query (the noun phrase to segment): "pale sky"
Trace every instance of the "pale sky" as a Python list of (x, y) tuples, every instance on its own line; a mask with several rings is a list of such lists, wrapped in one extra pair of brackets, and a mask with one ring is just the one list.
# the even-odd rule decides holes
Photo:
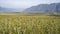
[(1, 7), (14, 8), (26, 8), (36, 5), (40, 4), (44, 4), (55, 3), (60, 2), (60, 0), (0, 0), (0, 5)]

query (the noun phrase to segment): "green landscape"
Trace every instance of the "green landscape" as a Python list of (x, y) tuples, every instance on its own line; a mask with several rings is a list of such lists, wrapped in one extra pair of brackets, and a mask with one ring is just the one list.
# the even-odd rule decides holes
[(60, 34), (60, 16), (55, 15), (51, 16), (52, 15), (48, 16), (50, 15), (32, 15), (34, 16), (30, 15), (24, 15), (26, 14), (22, 15), (18, 14), (20, 15), (0, 15), (0, 34)]
[(0, 0), (0, 34), (60, 34), (60, 0)]

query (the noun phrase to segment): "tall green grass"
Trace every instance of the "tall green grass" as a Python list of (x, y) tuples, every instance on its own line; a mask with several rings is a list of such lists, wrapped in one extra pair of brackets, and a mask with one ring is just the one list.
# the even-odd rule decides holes
[(0, 15), (0, 34), (60, 34), (60, 17), (52, 16), (26, 16), (14, 15)]

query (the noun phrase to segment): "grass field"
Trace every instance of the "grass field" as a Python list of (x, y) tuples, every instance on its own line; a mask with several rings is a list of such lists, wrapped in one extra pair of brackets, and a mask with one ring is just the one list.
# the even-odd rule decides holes
[(43, 16), (38, 15), (30, 16), (24, 15), (26, 16), (22, 15), (0, 15), (0, 34), (60, 34), (60, 16), (47, 16), (41, 15)]

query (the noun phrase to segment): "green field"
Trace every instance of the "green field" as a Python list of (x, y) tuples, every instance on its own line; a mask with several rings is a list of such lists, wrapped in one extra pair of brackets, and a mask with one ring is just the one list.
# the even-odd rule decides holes
[(43, 16), (37, 15), (32, 16), (30, 15), (31, 16), (25, 15), (0, 15), (0, 34), (60, 34), (60, 16), (48, 16), (44, 15), (46, 16), (42, 15)]

